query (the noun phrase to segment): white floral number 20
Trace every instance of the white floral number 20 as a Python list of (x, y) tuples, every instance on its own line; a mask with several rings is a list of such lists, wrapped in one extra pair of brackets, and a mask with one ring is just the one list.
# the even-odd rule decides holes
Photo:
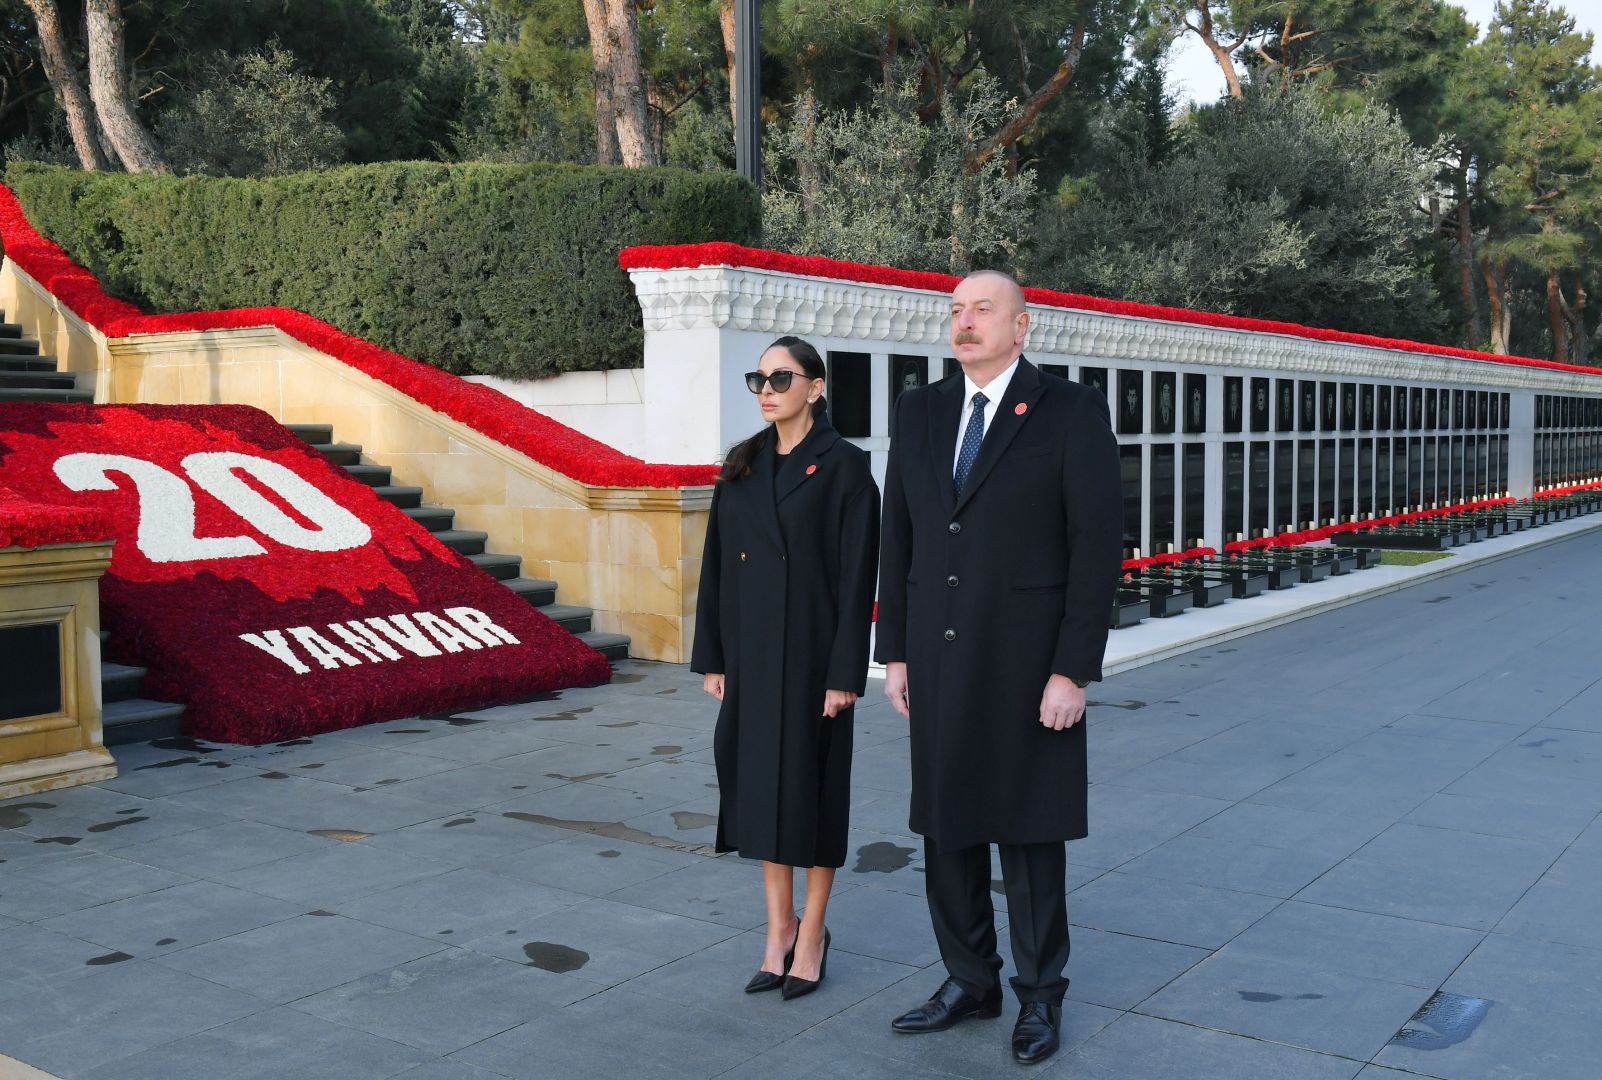
[[(180, 465), (191, 481), (271, 540), (299, 550), (329, 552), (364, 546), (372, 537), (368, 526), (292, 470), (268, 459), (235, 452), (198, 452), (185, 457)], [(195, 503), (188, 482), (156, 463), (126, 455), (98, 453), (74, 453), (58, 458), (53, 469), (60, 480), (73, 491), (116, 490), (108, 473), (119, 472), (133, 482), (140, 503), (136, 545), (151, 562), (176, 562), (261, 555), (267, 550), (251, 536), (198, 537), (195, 532)], [(318, 528), (310, 530), (289, 517), (236, 475), (235, 470), (246, 472), (272, 490)]]

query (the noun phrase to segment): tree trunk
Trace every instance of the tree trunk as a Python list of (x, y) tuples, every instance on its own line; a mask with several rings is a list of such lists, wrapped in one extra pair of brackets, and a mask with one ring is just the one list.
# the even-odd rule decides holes
[(1567, 306), (1570, 320), (1570, 345), (1572, 362), (1578, 364), (1587, 364), (1589, 360), (1589, 338), (1585, 322), (1585, 312), (1587, 297), (1583, 282), (1583, 273), (1576, 269), (1574, 276), (1574, 302)]
[(1200, 27), (1186, 26), (1198, 35), (1216, 60), (1226, 80), (1230, 95), (1233, 99), (1241, 99), (1244, 95), (1240, 78), (1233, 62), (1233, 46), (1225, 46), (1218, 39), (1214, 29), (1209, 0), (1199, 0), (1197, 7), (1200, 18)]
[(615, 80), (611, 39), (607, 31), (606, 12), (607, 0), (583, 0), (592, 54), (592, 80), (595, 102), (597, 163), (605, 165), (615, 165), (621, 162), (618, 139), (614, 92)]
[(736, 63), (735, 14), (733, 0), (720, 0), (719, 17), (725, 56), (725, 65), (728, 84), (729, 105), (731, 112), (731, 123), (738, 124), (737, 106)]
[(118, 0), (86, 0), (86, 14), (90, 93), (101, 126), (127, 171), (137, 173), (167, 172), (168, 168), (155, 141), (135, 114), (129, 90), (124, 58), (124, 22)]
[(1569, 358), (1567, 323), (1563, 309), (1564, 305), (1558, 275), (1555, 270), (1549, 270), (1546, 282), (1547, 306), (1553, 338), (1553, 348), (1552, 359), (1558, 362), (1568, 362)]
[(25, 0), (37, 23), (43, 64), (48, 81), (66, 116), (74, 146), (83, 168), (88, 171), (104, 171), (112, 168), (112, 163), (101, 150), (95, 126), (94, 108), (80, 80), (63, 35), (55, 0)]
[(1470, 197), (1468, 187), (1469, 155), (1465, 153), (1460, 156), (1459, 165), (1454, 175), (1457, 203), (1456, 208), (1459, 281), (1464, 305), (1469, 315), (1470, 348), (1479, 348), (1488, 340), (1485, 323), (1474, 281), (1473, 238)]
[(1085, 26), (1082, 22), (1074, 28), (1068, 41), (1063, 60), (1048, 81), (1025, 101), (1017, 114), (988, 139), (978, 145), (967, 158), (966, 167), (969, 173), (977, 172), (999, 150), (1009, 146), (1022, 136), (1040, 113), (1070, 83), (1082, 54), (1086, 33)]
[(633, 0), (606, 0), (607, 33), (612, 54), (613, 88), (617, 122), (617, 135), (622, 164), (631, 167), (652, 166), (658, 162), (650, 132), (647, 97), (641, 65), (641, 52)]
[(1481, 257), (1480, 266), (1486, 289), (1491, 316), (1490, 335), (1491, 352), (1505, 356), (1509, 352), (1511, 310), (1507, 300), (1506, 289), (1507, 267), (1505, 263), (1495, 263), (1488, 257)]

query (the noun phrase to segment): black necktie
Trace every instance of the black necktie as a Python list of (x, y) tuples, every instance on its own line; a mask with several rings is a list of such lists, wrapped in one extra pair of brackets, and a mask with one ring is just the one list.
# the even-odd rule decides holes
[(984, 420), (984, 410), (989, 401), (982, 392), (976, 392), (972, 399), (972, 410), (957, 457), (954, 477), (956, 494), (960, 497), (968, 474), (979, 452), (985, 431)]

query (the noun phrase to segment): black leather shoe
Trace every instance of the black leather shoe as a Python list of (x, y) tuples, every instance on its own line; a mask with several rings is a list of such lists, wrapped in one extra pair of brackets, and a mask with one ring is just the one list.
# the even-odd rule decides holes
[(831, 939), (827, 928), (825, 928), (822, 953), (820, 961), (818, 980), (806, 980), (787, 974), (783, 981), (782, 998), (787, 1001), (810, 993), (817, 989), (825, 975), (828, 951)]
[(894, 1030), (907, 1033), (921, 1033), (942, 1031), (948, 1029), (960, 1020), (970, 1016), (988, 1019), (1000, 1016), (1002, 997), (999, 989), (993, 994), (982, 999), (973, 997), (956, 981), (948, 978), (928, 1001), (894, 1019), (890, 1024)]
[(1012, 1050), (1014, 1058), (1022, 1064), (1036, 1064), (1052, 1056), (1059, 1047), (1061, 1006), (1040, 1002), (1024, 1002), (1022, 1006), (1012, 1035)]
[[(793, 943), (783, 960), (783, 973), (776, 974), (761, 968), (754, 974), (745, 986), (745, 993), (757, 993), (770, 991), (781, 988), (784, 984), (789, 970), (793, 962), (795, 947)], [(799, 934), (799, 926), (796, 933)]]

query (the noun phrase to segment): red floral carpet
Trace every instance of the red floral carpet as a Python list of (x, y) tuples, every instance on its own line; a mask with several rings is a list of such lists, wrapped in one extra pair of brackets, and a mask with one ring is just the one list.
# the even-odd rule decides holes
[(148, 667), (147, 696), (186, 703), (185, 733), (217, 741), (261, 743), (418, 714), (475, 707), (609, 679), (607, 661), (367, 488), (336, 469), (264, 412), (247, 406), (120, 406), (9, 403), (0, 414), (0, 489), (25, 502), (80, 509), (110, 518), (116, 539), (110, 568), (101, 585), (102, 625), (111, 632), (112, 660)]

